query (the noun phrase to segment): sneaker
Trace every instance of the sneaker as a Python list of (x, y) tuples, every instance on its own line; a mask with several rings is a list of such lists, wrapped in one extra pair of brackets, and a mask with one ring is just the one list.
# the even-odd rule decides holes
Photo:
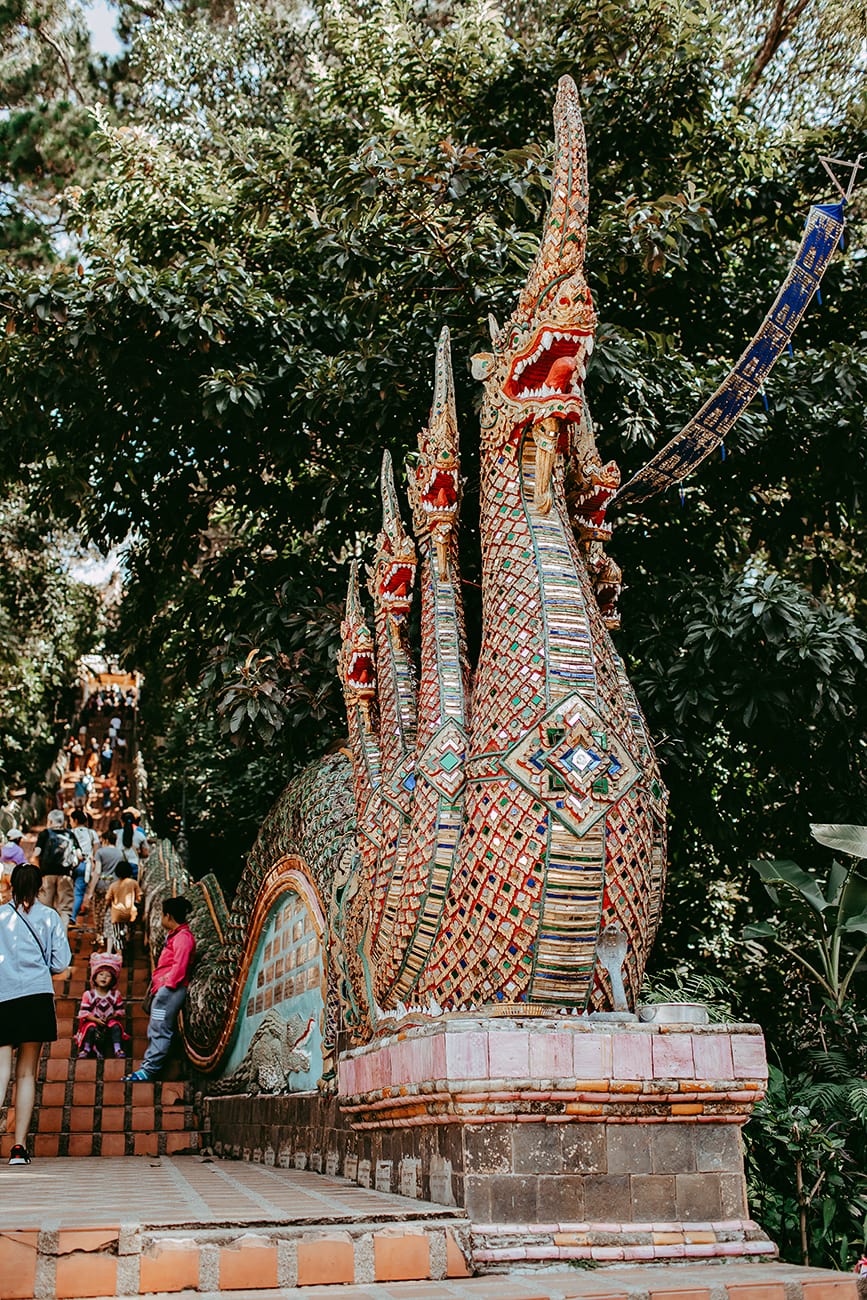
[(31, 1158), (24, 1146), (20, 1144), (15, 1144), (12, 1149), (9, 1161), (9, 1165), (27, 1165), (31, 1163)]
[(124, 1048), (120, 1045), (116, 1045), (113, 1050), (114, 1057), (119, 1058), (124, 1058), (126, 1054)]
[(155, 1076), (141, 1068), (123, 1077), (123, 1081), (141, 1082), (148, 1081), (152, 1081)]

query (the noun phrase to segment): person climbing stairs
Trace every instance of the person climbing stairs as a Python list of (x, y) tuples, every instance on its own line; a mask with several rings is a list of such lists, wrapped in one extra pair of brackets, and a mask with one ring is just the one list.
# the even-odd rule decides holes
[[(199, 1121), (194, 1107), (193, 1082), (179, 1077), (144, 1083), (125, 1083), (123, 1077), (144, 1054), (148, 1018), (143, 1005), (150, 978), (149, 963), (138, 932), (120, 974), (119, 987), (126, 1004), (127, 1055), (123, 1058), (79, 1058), (73, 1045), (78, 1007), (89, 978), (89, 960), (95, 944), (92, 932), (69, 930), (74, 962), (68, 971), (54, 978), (59, 1039), (44, 1048), (37, 1079), (36, 1101), (28, 1146), (34, 1159), (51, 1156), (158, 1155), (197, 1151), (200, 1145)], [(9, 1159), (14, 1131), (14, 1108), (9, 1106), (0, 1141), (0, 1159)], [(165, 1073), (180, 1075), (180, 1063), (171, 1061)]]
[[(118, 989), (125, 1001), (125, 1057), (99, 1059), (78, 1055), (74, 1042), (79, 1004), (89, 981), (90, 957), (98, 947), (92, 903), (82, 910), (78, 925), (67, 930), (74, 960), (69, 970), (53, 978), (59, 1038), (43, 1048), (37, 1077), (36, 1102), (27, 1145), (32, 1158), (60, 1156), (155, 1156), (200, 1150), (199, 1122), (194, 1106), (194, 1083), (184, 1078), (185, 1064), (180, 1055), (169, 1058), (159, 1081), (130, 1083), (123, 1080), (146, 1050), (148, 1016), (143, 1006), (150, 982), (150, 964), (140, 930), (133, 931), (119, 976)], [(0, 1160), (8, 1160), (14, 1136), (13, 1084), (7, 1096), (0, 1099)], [(60, 789), (60, 800), (70, 810), (74, 797), (72, 772), (67, 772)], [(125, 716), (119, 734), (127, 734), (130, 766), (135, 756), (133, 723)], [(105, 837), (111, 814), (94, 809), (96, 829)], [(22, 841), (26, 855), (30, 858), (35, 837), (28, 834)], [(114, 774), (110, 782), (116, 791)]]

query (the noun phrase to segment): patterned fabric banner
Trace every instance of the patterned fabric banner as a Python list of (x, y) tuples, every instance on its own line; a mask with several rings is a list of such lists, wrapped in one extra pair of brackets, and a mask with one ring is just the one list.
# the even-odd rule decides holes
[(841, 236), (844, 224), (842, 203), (812, 206), (798, 253), (774, 303), (754, 338), (721, 385), (691, 421), (641, 470), (615, 494), (611, 504), (637, 504), (678, 483), (719, 446), (744, 410), (758, 394), (767, 376), (791, 338), (819, 284)]

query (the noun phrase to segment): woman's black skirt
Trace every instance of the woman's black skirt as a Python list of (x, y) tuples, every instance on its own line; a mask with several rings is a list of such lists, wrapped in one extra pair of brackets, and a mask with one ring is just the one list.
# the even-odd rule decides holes
[(54, 1042), (57, 1038), (57, 1026), (54, 995), (46, 992), (0, 1002), (0, 1046), (17, 1046), (24, 1042)]

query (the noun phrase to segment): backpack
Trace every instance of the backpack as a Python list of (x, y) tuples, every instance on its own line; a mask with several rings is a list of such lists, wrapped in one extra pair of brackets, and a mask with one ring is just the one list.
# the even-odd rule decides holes
[(40, 857), (40, 868), (43, 875), (56, 875), (67, 876), (72, 874), (81, 856), (77, 845), (68, 833), (47, 829), (47, 843)]

